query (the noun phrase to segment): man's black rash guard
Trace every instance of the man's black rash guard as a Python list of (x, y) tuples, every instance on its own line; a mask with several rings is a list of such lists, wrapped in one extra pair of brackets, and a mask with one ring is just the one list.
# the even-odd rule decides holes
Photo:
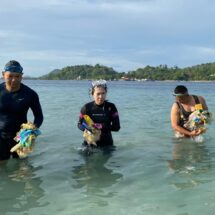
[(111, 131), (119, 131), (120, 129), (120, 122), (117, 109), (116, 108), (114, 104), (107, 101), (106, 101), (101, 105), (96, 105), (94, 101), (84, 105), (81, 110), (81, 112), (79, 117), (78, 128), (83, 131), (84, 131), (84, 127), (82, 125), (83, 120), (83, 115), (89, 115), (91, 119), (92, 119), (94, 123), (100, 123), (102, 126), (101, 133), (101, 137), (99, 141), (97, 142), (97, 146), (104, 146), (113, 145), (113, 140), (112, 136)]
[(4, 138), (5, 137), (14, 137), (14, 136), (20, 129), (20, 125), (27, 122), (27, 113), (30, 107), (31, 111), (32, 110), (34, 117), (34, 123), (38, 129), (41, 125), (43, 121), (43, 115), (41, 107), (37, 93), (35, 91), (23, 84), (21, 84), (20, 88), (18, 91), (14, 92), (10, 92), (6, 90), (5, 83), (1, 83), (3, 84), (0, 84), (0, 137)]

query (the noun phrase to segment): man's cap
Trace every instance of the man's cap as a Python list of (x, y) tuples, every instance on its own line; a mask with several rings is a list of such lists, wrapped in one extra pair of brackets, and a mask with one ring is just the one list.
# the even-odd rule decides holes
[(5, 64), (4, 71), (9, 72), (13, 72), (22, 73), (23, 69), (19, 62), (14, 60), (9, 61), (6, 65)]
[(177, 88), (174, 89), (173, 95), (176, 96), (181, 96), (189, 94), (188, 93), (188, 89), (183, 85), (179, 85), (175, 87)]

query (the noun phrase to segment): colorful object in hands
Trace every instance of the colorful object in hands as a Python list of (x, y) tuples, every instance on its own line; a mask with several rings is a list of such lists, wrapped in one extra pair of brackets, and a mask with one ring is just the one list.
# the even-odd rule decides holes
[[(184, 125), (185, 127), (186, 128), (191, 131), (199, 129), (203, 132), (206, 132), (207, 129), (206, 124), (208, 124), (209, 123), (211, 119), (211, 115), (207, 110), (203, 110), (202, 105), (200, 104), (195, 105), (195, 107), (196, 110), (189, 116), (189, 118), (188, 122)], [(193, 140), (198, 143), (201, 143), (205, 140), (204, 139), (203, 135), (199, 134), (201, 135), (195, 136), (194, 135)]]
[(96, 140), (97, 142), (100, 138), (102, 125), (97, 123), (94, 123), (92, 119), (87, 115), (83, 115), (84, 121), (82, 124), (85, 129), (83, 135), (84, 138), (88, 144), (91, 144), (96, 146)]
[(198, 109), (198, 106), (195, 111), (189, 116), (189, 118), (188, 122), (185, 123), (184, 127), (191, 131), (198, 129), (200, 129), (204, 131), (206, 131), (206, 124), (210, 122), (211, 117), (210, 113), (206, 110), (204, 110), (201, 108)]
[(203, 110), (202, 104), (196, 104), (195, 106), (195, 110)]
[(18, 157), (23, 158), (27, 157), (27, 154), (31, 152), (32, 152), (33, 147), (36, 137), (42, 133), (37, 129), (33, 123), (29, 122), (27, 123), (23, 123), (21, 126), (21, 127), (20, 131), (19, 131), (14, 139), (14, 140), (19, 143), (17, 144), (9, 151), (13, 152), (17, 151), (15, 152), (20, 156)]

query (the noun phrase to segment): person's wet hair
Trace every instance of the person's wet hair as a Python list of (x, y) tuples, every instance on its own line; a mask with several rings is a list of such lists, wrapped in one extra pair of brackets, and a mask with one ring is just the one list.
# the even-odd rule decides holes
[(184, 95), (188, 94), (188, 89), (183, 85), (179, 85), (175, 87), (177, 88), (174, 89), (173, 95), (176, 96), (180, 95)]

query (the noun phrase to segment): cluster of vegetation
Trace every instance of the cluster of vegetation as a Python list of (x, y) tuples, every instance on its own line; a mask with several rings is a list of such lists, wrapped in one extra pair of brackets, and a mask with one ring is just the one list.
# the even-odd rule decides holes
[(169, 68), (167, 65), (160, 65), (156, 67), (149, 66), (125, 73), (126, 72), (117, 72), (112, 68), (104, 66), (97, 64), (95, 66), (87, 65), (69, 66), (64, 68), (60, 70), (55, 70), (46, 75), (40, 77), (40, 79), (53, 80), (88, 80), (97, 79), (114, 80), (118, 80), (122, 78), (122, 77), (126, 80), (140, 80), (144, 79), (149, 80), (183, 80), (187, 81), (192, 80), (215, 80), (215, 63), (210, 63), (206, 64), (203, 64), (190, 67), (182, 68), (177, 67), (177, 66)]
[(111, 80), (115, 79), (119, 79), (121, 75), (113, 69), (109, 67), (104, 66), (97, 64), (94, 66), (89, 65), (85, 65), (69, 66), (64, 68), (60, 70), (55, 70), (44, 76), (40, 77), (40, 79), (44, 79), (49, 80), (49, 79), (54, 80), (83, 80), (100, 79)]
[(174, 67), (168, 68), (167, 65), (161, 65), (157, 67), (146, 66), (145, 68), (140, 68), (135, 71), (128, 72), (128, 77), (131, 78), (141, 79), (162, 80), (183, 80), (187, 81), (192, 80), (215, 80), (215, 63), (207, 63), (209, 64), (204, 64), (191, 67), (183, 68)]

